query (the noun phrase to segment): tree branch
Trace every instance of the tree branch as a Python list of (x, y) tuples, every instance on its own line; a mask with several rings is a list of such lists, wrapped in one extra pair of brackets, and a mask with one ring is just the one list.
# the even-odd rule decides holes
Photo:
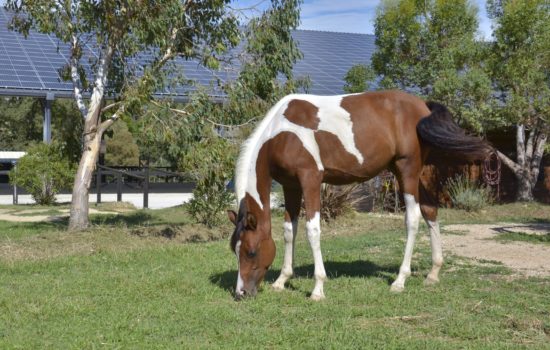
[(82, 94), (82, 84), (78, 70), (78, 59), (76, 53), (79, 44), (77, 36), (73, 33), (71, 43), (71, 55), (70, 64), (71, 78), (73, 85), (73, 90), (77, 106), (83, 118), (86, 118), (88, 111), (84, 102)]
[(124, 105), (121, 105), (118, 110), (106, 120), (102, 122), (99, 126), (98, 130), (98, 134), (101, 135), (112, 125), (119, 119), (124, 112)]
[(517, 124), (516, 129), (516, 140), (517, 160), (517, 164), (522, 168), (525, 164), (525, 126), (522, 124)]
[(521, 168), (520, 166), (505, 155), (499, 151), (497, 149), (497, 154), (500, 160), (509, 168), (515, 173), (513, 174), (519, 175), (521, 172)]

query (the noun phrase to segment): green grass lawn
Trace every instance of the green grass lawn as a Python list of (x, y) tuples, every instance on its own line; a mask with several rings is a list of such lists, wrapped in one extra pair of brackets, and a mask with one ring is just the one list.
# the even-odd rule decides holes
[[(391, 294), (388, 287), (395, 277), (401, 260), (404, 243), (403, 220), (362, 214), (353, 215), (324, 226), (322, 243), (325, 265), (329, 279), (325, 284), (326, 301), (312, 302), (307, 298), (314, 285), (311, 253), (302, 228), (297, 241), (296, 275), (285, 292), (274, 292), (266, 284), (255, 299), (234, 302), (231, 294), (236, 280), (236, 260), (226, 239), (208, 240), (227, 236), (232, 227), (226, 225), (215, 233), (193, 224), (181, 208), (159, 211), (139, 211), (119, 215), (93, 216), (93, 228), (83, 233), (71, 234), (64, 232), (66, 222), (44, 223), (16, 223), (0, 222), (0, 349), (113, 349), (275, 348), (312, 349), (386, 348), (395, 349), (437, 349), (476, 348), (483, 349), (550, 348), (550, 278), (517, 278), (501, 265), (475, 263), (458, 257), (447, 257), (438, 286), (424, 287), (422, 282), (430, 267), (429, 242), (420, 238), (413, 260), (413, 272), (403, 293)], [(490, 207), (484, 214), (473, 214), (443, 209), (441, 216), (444, 223), (501, 221), (538, 222), (550, 220), (550, 207), (539, 205), (525, 208), (520, 205)], [(276, 279), (282, 263), (282, 242), (281, 217), (275, 217), (273, 227), (279, 253), (267, 278), (268, 284)], [(158, 234), (175, 225), (180, 228), (171, 235)], [(426, 228), (422, 226), (420, 236), (426, 236)], [(188, 240), (202, 240), (206, 242), (192, 244)]]

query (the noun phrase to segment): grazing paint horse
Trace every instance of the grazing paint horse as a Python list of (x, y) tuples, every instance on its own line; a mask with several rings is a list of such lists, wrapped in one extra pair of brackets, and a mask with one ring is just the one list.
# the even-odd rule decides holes
[(237, 257), (239, 269), (235, 295), (236, 299), (249, 295), (255, 295), (259, 284), (263, 279), (275, 256), (275, 245), (271, 235), (270, 194), (272, 178), (283, 186), (285, 206), (284, 236), (285, 248), (282, 271), (272, 287), (281, 290), (292, 275), (294, 246), (302, 197), (305, 203), (307, 237), (313, 251), (315, 286), (310, 297), (316, 301), (324, 298), (323, 284), (326, 278), (320, 245), (320, 191), (322, 182), (339, 185), (368, 180), (386, 168), (395, 173), (407, 207), (405, 217), (407, 236), (404, 258), (397, 277), (391, 287), (391, 291), (402, 291), (407, 277), (411, 274), (410, 266), (414, 243), (421, 215), (426, 221), (430, 231), (433, 267), (425, 282), (436, 283), (443, 260), (437, 214), (437, 206), (420, 180), (421, 171), (430, 149), (441, 150), (468, 160), (482, 159), (493, 150), (489, 145), (476, 137), (466, 135), (452, 120), (449, 111), (440, 104), (425, 101), (400, 91), (387, 91), (336, 96), (290, 95), (283, 98), (270, 110), (241, 149), (236, 171), (236, 191), (239, 208), (237, 213), (228, 210), (229, 217), (236, 227), (231, 239), (231, 246)]

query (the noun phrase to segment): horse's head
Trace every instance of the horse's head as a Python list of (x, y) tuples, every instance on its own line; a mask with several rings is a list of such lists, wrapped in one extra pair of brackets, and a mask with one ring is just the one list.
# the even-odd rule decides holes
[(275, 244), (271, 236), (270, 227), (270, 222), (258, 222), (258, 216), (245, 210), (241, 210), (239, 215), (233, 211), (228, 211), (229, 218), (235, 225), (235, 229), (231, 239), (231, 247), (236, 255), (239, 269), (235, 295), (236, 300), (240, 300), (243, 296), (253, 296), (257, 293), (257, 288), (262, 281), (275, 256)]

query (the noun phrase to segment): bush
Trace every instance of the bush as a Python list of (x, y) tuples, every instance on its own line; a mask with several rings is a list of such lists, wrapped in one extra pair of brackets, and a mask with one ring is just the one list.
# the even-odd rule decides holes
[(20, 158), (15, 168), (10, 171), (9, 177), (11, 183), (25, 189), (33, 198), (38, 204), (47, 205), (55, 203), (55, 196), (61, 189), (70, 188), (75, 174), (75, 165), (61, 155), (63, 154), (60, 144), (55, 143), (48, 145), (44, 143), (40, 143), (28, 148), (27, 153), (24, 157)]
[(478, 211), (492, 202), (492, 195), (490, 189), (486, 187), (479, 186), (477, 182), (470, 180), (467, 176), (459, 175), (454, 178), (450, 179), (447, 184), (449, 194), (452, 203), (455, 208), (462, 209), (468, 211)]
[[(350, 212), (354, 210), (353, 205), (359, 200), (354, 191), (358, 188), (358, 184), (354, 184), (341, 186), (337, 186), (328, 184), (322, 184), (321, 191), (321, 209), (320, 216), (323, 221), (328, 222), (334, 220), (338, 217)], [(305, 213), (304, 203), (302, 200), (302, 213)]]
[(199, 222), (211, 228), (221, 224), (226, 217), (224, 210), (232, 204), (234, 199), (234, 193), (226, 188), (226, 183), (233, 177), (234, 171), (234, 166), (236, 155), (236, 147), (228, 141), (217, 136), (212, 131), (208, 130), (207, 135), (200, 142), (196, 143), (194, 148), (184, 156), (180, 163), (180, 167), (190, 174), (196, 182), (196, 187), (193, 192), (193, 199), (189, 202), (188, 209), (189, 213)]

